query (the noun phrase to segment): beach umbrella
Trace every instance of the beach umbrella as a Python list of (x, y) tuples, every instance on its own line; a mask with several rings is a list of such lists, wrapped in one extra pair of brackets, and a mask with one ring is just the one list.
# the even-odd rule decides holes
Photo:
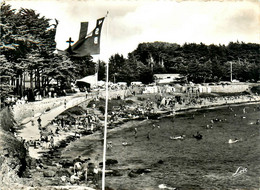
[(160, 104), (162, 105), (166, 105), (165, 104), (166, 99), (164, 98), (163, 98)]
[(174, 86), (175, 88), (179, 88), (179, 89), (183, 87), (179, 84), (175, 84)]

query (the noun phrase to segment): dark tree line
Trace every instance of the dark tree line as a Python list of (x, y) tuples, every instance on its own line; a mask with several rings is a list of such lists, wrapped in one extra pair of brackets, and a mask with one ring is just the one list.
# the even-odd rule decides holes
[(110, 66), (110, 79), (112, 80), (129, 82), (138, 80), (147, 83), (152, 82), (152, 78), (153, 74), (164, 73), (179, 73), (187, 76), (188, 80), (197, 83), (207, 82), (230, 81), (231, 64), (232, 66), (232, 78), (237, 80), (255, 82), (260, 80), (260, 44), (237, 42), (230, 42), (227, 46), (223, 45), (206, 45), (202, 43), (198, 44), (192, 43), (186, 43), (182, 46), (174, 43), (158, 42), (152, 43), (142, 43), (132, 52), (128, 54), (128, 58), (123, 58), (123, 56), (118, 54), (111, 56), (109, 60)]

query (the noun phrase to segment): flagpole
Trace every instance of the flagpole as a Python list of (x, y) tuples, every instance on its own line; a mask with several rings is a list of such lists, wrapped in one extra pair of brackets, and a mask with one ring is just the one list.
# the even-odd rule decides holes
[[(103, 152), (103, 161), (102, 178), (102, 190), (105, 190), (105, 172), (106, 160), (106, 156), (107, 140), (107, 125), (108, 109), (108, 87), (109, 71), (109, 65), (107, 62), (106, 79), (106, 93), (105, 110), (105, 120), (104, 131), (104, 135)], [(107, 39), (108, 37), (108, 25), (107, 23), (107, 28), (106, 32), (107, 34)], [(108, 17), (108, 13), (110, 12), (107, 11), (106, 17)], [(107, 21), (108, 24), (109, 22)]]
[(233, 78), (232, 80), (232, 60), (230, 63), (230, 80), (232, 83)]

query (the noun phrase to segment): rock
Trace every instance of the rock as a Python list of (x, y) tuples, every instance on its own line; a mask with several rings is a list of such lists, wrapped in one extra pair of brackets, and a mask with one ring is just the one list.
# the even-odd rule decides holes
[(139, 174), (147, 173), (150, 173), (152, 171), (149, 169), (138, 169), (133, 171), (136, 173)]
[(110, 187), (105, 187), (105, 190), (116, 190)]
[(4, 148), (3, 151), (3, 155), (7, 157), (9, 157), (9, 150), (6, 148)]
[(58, 176), (62, 177), (63, 176), (70, 177), (73, 173), (68, 171), (67, 169), (62, 169), (64, 170), (59, 170), (56, 172), (56, 176)]
[[(113, 165), (118, 163), (119, 162), (115, 159), (107, 159), (106, 162), (107, 167), (109, 165)], [(103, 166), (103, 162), (100, 162), (99, 165), (102, 166)]]
[(0, 156), (0, 163), (2, 164), (4, 162), (4, 158)]
[(62, 160), (58, 163), (60, 164), (65, 168), (69, 168), (70, 166), (74, 166), (73, 161), (69, 160), (65, 159), (67, 160)]
[(130, 177), (136, 177), (142, 174), (146, 173), (150, 173), (152, 171), (149, 169), (134, 169), (136, 170), (131, 170), (129, 174), (127, 175)]
[(83, 160), (85, 161), (83, 162), (87, 162), (91, 160), (91, 158), (88, 158)]
[(44, 177), (54, 177), (56, 173), (55, 171), (50, 170), (48, 171), (44, 171), (43, 174)]
[(123, 176), (123, 173), (118, 170), (113, 170), (113, 174), (111, 175), (116, 176)]
[(113, 165), (118, 163), (119, 162), (115, 159), (107, 159), (106, 162), (107, 165)]
[(131, 172), (127, 175), (132, 178), (135, 177), (136, 177), (140, 176), (132, 171), (129, 171)]
[(149, 113), (148, 118), (149, 119), (154, 120), (158, 120), (160, 118), (161, 114), (157, 113)]
[(159, 164), (163, 164), (165, 162), (163, 160), (159, 160), (157, 163)]
[(61, 148), (63, 148), (67, 146), (69, 144), (67, 142), (63, 141), (61, 142), (60, 142), (58, 147)]

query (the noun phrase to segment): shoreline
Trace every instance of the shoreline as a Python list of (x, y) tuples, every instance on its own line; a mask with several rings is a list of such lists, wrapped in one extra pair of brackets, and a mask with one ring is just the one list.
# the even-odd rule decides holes
[[(113, 131), (119, 129), (117, 128), (132, 127), (130, 126), (124, 126), (126, 125), (130, 122), (138, 121), (142, 122), (150, 120), (155, 121), (159, 119), (169, 117), (187, 112), (193, 112), (198, 110), (215, 109), (230, 106), (237, 106), (251, 104), (256, 104), (260, 103), (260, 98), (259, 96), (257, 100), (252, 101), (244, 100), (238, 102), (222, 103), (214, 103), (211, 105), (193, 106), (189, 106), (185, 108), (182, 108), (176, 109), (174, 115), (172, 111), (159, 112), (155, 112), (155, 114), (161, 115), (156, 119), (148, 119), (148, 120), (144, 118), (131, 118), (124, 119), (117, 124), (115, 124), (112, 128), (108, 125), (108, 131)], [(54, 137), (55, 142), (55, 146), (53, 147), (57, 148), (61, 143), (62, 142), (67, 144), (64, 148), (69, 145), (70, 142), (66, 142), (71, 140), (74, 136), (75, 136), (75, 132), (79, 134), (85, 130), (79, 130), (74, 132), (70, 131), (66, 132), (58, 137)], [(82, 137), (88, 136), (93, 135), (99, 135), (101, 130), (97, 130), (92, 133), (84, 134), (82, 134)], [(42, 150), (43, 153), (46, 153), (51, 152), (51, 148), (47, 148)], [(30, 147), (29, 153), (31, 151), (35, 152), (33, 147)], [(43, 155), (40, 153), (37, 158), (41, 158)], [(30, 154), (34, 156), (36, 155), (34, 154)], [(67, 139), (71, 139), (69, 140), (65, 140)], [(80, 138), (82, 138), (81, 137), (77, 137)]]
[[(177, 114), (181, 114), (187, 112), (193, 112), (199, 110), (215, 109), (220, 108), (231, 106), (237, 106), (244, 105), (257, 104), (259, 103), (260, 105), (260, 97), (259, 100), (252, 101), (248, 101), (242, 102), (244, 101), (231, 103), (218, 104), (203, 106), (192, 107), (179, 109), (175, 111), (176, 116)], [(173, 116), (173, 114), (170, 114), (160, 117), (161, 118), (172, 116)], [(170, 111), (169, 111), (167, 112), (172, 112)]]
[[(199, 110), (216, 109), (231, 106), (238, 106), (252, 104), (260, 104), (260, 98), (259, 96), (259, 100), (251, 101), (244, 101), (229, 103), (219, 103), (211, 105), (195, 106), (190, 106), (186, 108), (182, 108), (177, 110), (175, 110), (175, 114), (172, 114), (172, 111), (167, 111), (163, 113), (159, 113), (161, 115), (156, 119), (135, 118), (129, 119), (129, 118), (122, 121), (118, 124), (114, 125), (113, 129), (108, 126), (108, 132), (118, 131), (125, 128), (130, 128), (137, 125), (137, 126), (143, 123), (144, 122), (149, 122), (158, 120), (176, 115), (182, 114), (188, 112), (193, 112)], [(68, 132), (69, 133), (68, 135), (64, 135), (60, 140), (56, 141), (55, 142), (55, 149), (63, 149), (67, 146), (72, 142), (71, 139), (75, 135), (71, 134), (73, 132)], [(78, 138), (84, 137), (88, 138), (91, 136), (99, 136), (101, 132), (100, 130), (97, 130), (92, 133), (86, 134), (85, 134)], [(60, 146), (61, 142), (68, 144), (66, 146), (58, 147), (56, 146)], [(52, 150), (48, 149), (45, 153), (52, 152), (50, 151)], [(155, 114), (159, 114), (157, 113), (155, 113)], [(77, 132), (80, 133), (80, 131)], [(166, 114), (169, 113), (171, 114)]]

